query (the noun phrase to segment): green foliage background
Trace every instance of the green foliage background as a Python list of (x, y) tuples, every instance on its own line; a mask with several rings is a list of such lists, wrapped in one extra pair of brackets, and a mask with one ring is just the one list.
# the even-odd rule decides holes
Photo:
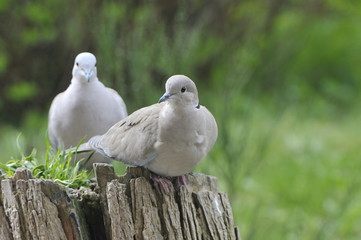
[(361, 210), (360, 169), (361, 129), (360, 125), (361, 55), (361, 2), (349, 0), (282, 0), (164, 1), (156, 0), (92, 1), (0, 0), (0, 161), (4, 162), (19, 155), (17, 141), (24, 152), (30, 153), (34, 146), (39, 153), (46, 151), (46, 134), (47, 112), (53, 97), (69, 85), (74, 57), (82, 51), (90, 51), (98, 57), (98, 77), (107, 85), (117, 90), (124, 97), (130, 113), (139, 108), (156, 102), (164, 91), (164, 83), (169, 76), (180, 73), (190, 76), (198, 85), (201, 104), (206, 105), (215, 116), (219, 126), (219, 138), (213, 150), (195, 171), (218, 176), (222, 190), (227, 191), (231, 199), (235, 217), (243, 239), (361, 239)]

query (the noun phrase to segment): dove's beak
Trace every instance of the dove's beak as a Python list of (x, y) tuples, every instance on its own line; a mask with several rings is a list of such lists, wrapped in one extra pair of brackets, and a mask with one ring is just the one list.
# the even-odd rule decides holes
[(158, 103), (164, 102), (165, 101), (171, 97), (172, 95), (173, 94), (166, 93), (160, 98)]
[(89, 82), (91, 77), (93, 73), (93, 71), (91, 70), (87, 71), (85, 71), (85, 76), (87, 81)]

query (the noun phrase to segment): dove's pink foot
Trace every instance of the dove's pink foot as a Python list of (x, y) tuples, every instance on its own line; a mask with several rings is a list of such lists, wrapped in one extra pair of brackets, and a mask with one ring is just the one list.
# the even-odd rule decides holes
[(186, 189), (187, 187), (187, 183), (185, 175), (182, 175), (177, 177), (177, 182), (179, 187), (181, 186), (185, 186)]
[(155, 187), (158, 192), (158, 193), (162, 193), (161, 192), (160, 186), (163, 189), (166, 194), (169, 194), (170, 190), (169, 189), (172, 184), (171, 180), (167, 179), (167, 178), (152, 174), (151, 175), (151, 179), (153, 180), (154, 184)]

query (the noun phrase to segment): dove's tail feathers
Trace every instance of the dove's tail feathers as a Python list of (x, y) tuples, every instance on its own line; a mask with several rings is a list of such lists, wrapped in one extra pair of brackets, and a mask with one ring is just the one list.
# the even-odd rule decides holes
[(83, 143), (78, 147), (77, 151), (79, 152), (83, 152), (92, 151), (95, 150), (90, 146), (88, 142), (84, 143)]
[(73, 152), (71, 151), (79, 153), (86, 152), (94, 151), (94, 149), (88, 144), (90, 143), (83, 143), (79, 145), (79, 146), (66, 149), (65, 151), (68, 152)]
[(65, 150), (67, 153), (74, 152), (79, 153), (83, 153), (87, 152), (94, 151), (94, 149), (90, 147), (91, 146), (87, 143), (83, 143), (76, 147), (69, 148)]

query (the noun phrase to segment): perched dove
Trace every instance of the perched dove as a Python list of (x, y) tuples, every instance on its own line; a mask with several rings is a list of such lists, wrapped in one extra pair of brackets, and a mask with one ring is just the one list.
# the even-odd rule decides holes
[(143, 166), (155, 173), (162, 176), (180, 176), (189, 172), (203, 159), (213, 146), (216, 140), (218, 133), (216, 122), (211, 113), (204, 107), (199, 105), (198, 94), (197, 89), (193, 81), (184, 75), (175, 75), (168, 79), (166, 83), (166, 93), (160, 98), (159, 103), (138, 110), (113, 126), (104, 135), (92, 137), (88, 143), (89, 147), (112, 159), (119, 160), (125, 163), (138, 166)]
[[(91, 137), (96, 135), (103, 134), (113, 125), (127, 116), (127, 112), (125, 103), (115, 90), (106, 87), (98, 80), (97, 76), (96, 59), (94, 55), (87, 52), (83, 52), (76, 57), (72, 71), (73, 77), (69, 86), (66, 90), (55, 97), (51, 105), (49, 112), (48, 132), (51, 144), (55, 149), (63, 149), (77, 146), (79, 142), (83, 139), (87, 140)], [(93, 156), (87, 166), (90, 167), (93, 162), (109, 162), (109, 159), (105, 158), (97, 153), (98, 156)]]

